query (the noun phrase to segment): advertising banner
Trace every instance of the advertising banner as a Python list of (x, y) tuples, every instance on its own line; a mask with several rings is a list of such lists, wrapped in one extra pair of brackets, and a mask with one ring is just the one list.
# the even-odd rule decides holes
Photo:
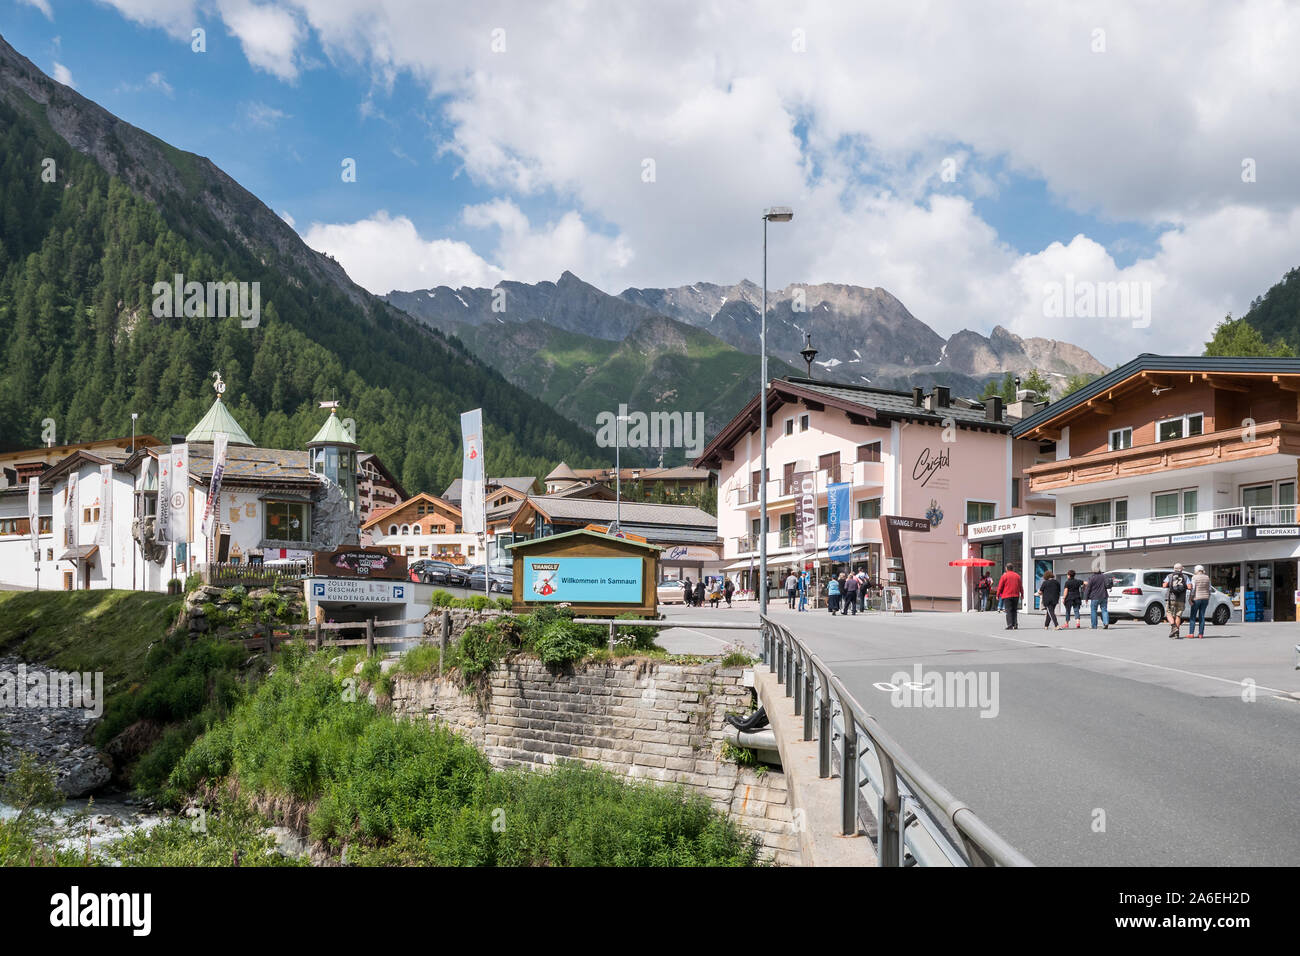
[(67, 481), (64, 523), (64, 546), (69, 549), (77, 547), (79, 514), (77, 515), (78, 477), (76, 470), (69, 472)]
[(362, 549), (344, 547), (330, 553), (316, 552), (312, 555), (313, 573), (318, 576), (366, 577), (399, 580), (407, 580), (407, 558), (403, 555), (395, 555), (384, 549)]
[(31, 547), (38, 561), (40, 548), (39, 537), (39, 478), (34, 476), (28, 479), (28, 512)]
[(485, 478), (483, 465), (484, 457), (482, 426), (482, 409), (475, 409), (461, 415), (463, 449), (461, 506), (463, 532), (467, 534), (482, 534), (485, 530), (484, 482)]
[(100, 465), (100, 519), (97, 529), (94, 543), (102, 547), (107, 547), (109, 543), (112, 514), (112, 464)]
[(172, 445), (171, 461), (170, 502), (169, 500), (171, 542), (187, 542), (191, 540), (190, 527), (190, 500), (188, 476), (189, 466), (188, 444)]
[(228, 435), (224, 432), (217, 432), (214, 441), (212, 476), (202, 518), (202, 530), (205, 537), (213, 538), (216, 527), (219, 509), (219, 499), (221, 484), (227, 457)]
[(594, 558), (529, 556), (524, 558), (523, 601), (529, 601), (616, 604), (641, 604), (643, 597), (643, 562), (641, 558), (620, 558), (604, 557)]
[(830, 560), (834, 562), (847, 562), (851, 552), (851, 483), (833, 483), (828, 486), (828, 551)]
[(156, 525), (156, 541), (164, 544), (172, 542), (170, 516), (171, 484), (171, 455), (169, 451), (159, 454), (158, 463), (159, 470)]
[(815, 472), (811, 471), (795, 472), (792, 477), (793, 491), (797, 496), (795, 518), (795, 537), (794, 546), (799, 554), (809, 554), (816, 550), (817, 507), (816, 500)]

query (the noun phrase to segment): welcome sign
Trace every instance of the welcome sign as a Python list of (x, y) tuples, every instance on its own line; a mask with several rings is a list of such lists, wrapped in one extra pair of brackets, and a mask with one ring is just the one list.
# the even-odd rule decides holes
[(643, 563), (642, 558), (529, 556), (524, 558), (523, 601), (528, 602), (557, 602), (619, 604), (641, 604), (643, 600)]

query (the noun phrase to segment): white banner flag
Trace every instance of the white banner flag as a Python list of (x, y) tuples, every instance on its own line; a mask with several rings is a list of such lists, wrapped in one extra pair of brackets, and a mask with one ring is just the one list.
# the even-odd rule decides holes
[(462, 493), (461, 497), (462, 529), (465, 534), (484, 533), (486, 529), (484, 495), (485, 472), (482, 427), (482, 408), (461, 414), (463, 452)]
[(39, 478), (34, 476), (29, 478), (28, 489), (28, 513), (31, 546), (38, 562), (40, 549), (39, 534)]
[(64, 546), (68, 549), (75, 548), (78, 540), (77, 527), (80, 517), (77, 513), (78, 474), (74, 471), (68, 473), (64, 522)]
[(100, 467), (100, 519), (96, 534), (95, 544), (105, 548), (109, 543), (111, 522), (112, 518), (112, 464), (105, 464)]
[(191, 521), (189, 485), (188, 479), (189, 467), (188, 444), (172, 445), (171, 460), (170, 503), (170, 523), (171, 541), (178, 543), (191, 541), (190, 525)]
[(158, 457), (158, 465), (159, 473), (156, 524), (156, 540), (160, 543), (166, 544), (171, 542), (170, 504), (171, 474), (171, 452), (165, 452)]
[(202, 521), (202, 532), (208, 539), (214, 536), (219, 517), (219, 495), (227, 456), (228, 436), (225, 432), (219, 432), (215, 435), (211, 479)]

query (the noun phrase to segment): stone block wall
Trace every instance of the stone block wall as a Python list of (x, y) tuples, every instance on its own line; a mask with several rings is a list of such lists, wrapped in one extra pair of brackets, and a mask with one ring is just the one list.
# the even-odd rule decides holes
[(721, 758), (727, 712), (747, 713), (753, 708), (751, 691), (743, 685), (743, 669), (718, 664), (678, 665), (645, 660), (583, 665), (564, 671), (553, 671), (535, 659), (522, 656), (495, 668), (482, 693), (466, 692), (451, 680), (417, 679), (395, 675), (393, 701), (395, 712), (444, 722), (473, 742), (495, 766), (539, 769), (565, 758), (599, 765), (634, 778), (685, 786), (710, 798), (714, 806), (757, 835), (778, 865), (800, 865), (799, 845), (788, 806), (784, 774), (774, 768), (763, 773)]

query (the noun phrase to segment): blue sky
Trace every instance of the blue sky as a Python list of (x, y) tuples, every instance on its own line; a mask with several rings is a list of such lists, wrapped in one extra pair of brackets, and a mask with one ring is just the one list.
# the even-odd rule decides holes
[[(47, 74), (61, 66), (81, 94), (180, 148), (208, 156), (371, 290), (556, 278), (566, 268), (604, 289), (757, 278), (756, 211), (775, 202), (796, 205), (796, 221), (773, 237), (771, 283), (842, 282), (885, 288), (941, 333), (1004, 325), (1023, 335), (1053, 334), (1042, 307), (1044, 286), (1063, 281), (1144, 282), (1154, 289), (1151, 323), (1118, 321), (1093, 351), (1114, 362), (1188, 329), (1202, 336), (1228, 308), (1238, 313), (1300, 259), (1300, 188), (1278, 173), (1300, 141), (1289, 39), (1300, 38), (1296, 17), (1271, 14), (1263, 34), (1247, 29), (1250, 3), (1229, 14), (1207, 4), (1181, 34), (1159, 10), (1101, 3), (1084, 15), (1068, 5), (977, 13), (958, 3), (936, 18), (887, 4), (860, 11), (814, 4), (667, 1), (658, 7), (595, 8), (579, 2), (432, 7), (387, 0), (0, 0), (5, 38)], [(1243, 184), (1238, 165), (1248, 156), (1261, 165), (1259, 180)], [(357, 183), (339, 177), (344, 157), (357, 160)], [(206, 30), (206, 52), (191, 51), (192, 28)], [(1248, 50), (1251, 70), (1231, 69)]]

